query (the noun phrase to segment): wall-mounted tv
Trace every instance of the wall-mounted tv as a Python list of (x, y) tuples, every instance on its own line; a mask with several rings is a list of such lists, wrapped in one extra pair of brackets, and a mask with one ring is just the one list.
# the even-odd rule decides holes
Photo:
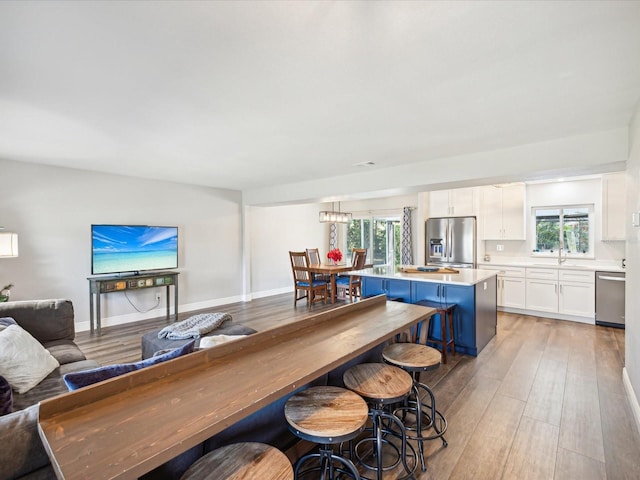
[(92, 274), (112, 274), (178, 268), (178, 228), (162, 226), (122, 225), (91, 225), (92, 247)]

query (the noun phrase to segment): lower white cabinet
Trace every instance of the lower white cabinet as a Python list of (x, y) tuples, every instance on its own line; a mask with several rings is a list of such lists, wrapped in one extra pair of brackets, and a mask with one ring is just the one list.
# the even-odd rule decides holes
[(584, 271), (562, 270), (559, 273), (559, 313), (591, 318), (595, 318), (595, 273), (592, 271)]
[(590, 318), (595, 318), (595, 295), (594, 272), (589, 270), (580, 270), (533, 268), (527, 268), (526, 309), (568, 315)]
[(500, 276), (498, 279), (500, 284), (499, 306), (524, 309), (526, 306), (526, 282), (524, 278), (519, 278), (504, 276)]
[(481, 268), (488, 270), (495, 270), (497, 274), (497, 306), (524, 309), (525, 307), (525, 294), (526, 290), (525, 275), (525, 269), (521, 267), (482, 265)]
[[(583, 269), (535, 267), (523, 267), (504, 265), (493, 265), (483, 264), (478, 267), (485, 270), (495, 270), (497, 275), (497, 306), (501, 307), (528, 310), (533, 314), (540, 312), (556, 314), (555, 318), (563, 318), (559, 315), (564, 315), (586, 319), (595, 319), (595, 272), (589, 269)], [(584, 321), (579, 319), (569, 318), (573, 320)], [(554, 319), (554, 314), (549, 316)]]
[(558, 312), (558, 285), (557, 280), (548, 280), (533, 278), (527, 278), (526, 283), (526, 309), (547, 312)]

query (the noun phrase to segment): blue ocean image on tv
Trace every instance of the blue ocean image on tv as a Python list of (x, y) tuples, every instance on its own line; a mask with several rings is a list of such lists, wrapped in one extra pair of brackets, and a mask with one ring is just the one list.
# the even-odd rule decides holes
[(177, 268), (178, 242), (178, 227), (140, 226), (108, 225), (92, 225), (92, 274), (131, 272), (172, 268)]

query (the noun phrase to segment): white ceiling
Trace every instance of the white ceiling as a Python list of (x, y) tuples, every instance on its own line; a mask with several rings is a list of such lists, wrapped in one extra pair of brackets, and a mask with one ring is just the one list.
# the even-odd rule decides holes
[(507, 2), (354, 2), (344, 1), (266, 2), (152, 2), (4, 2), (0, 2), (0, 158), (56, 165), (241, 190), (253, 189), (357, 172), (361, 162), (375, 162), (375, 170), (445, 157), (484, 151), (627, 126), (640, 95), (640, 1)]

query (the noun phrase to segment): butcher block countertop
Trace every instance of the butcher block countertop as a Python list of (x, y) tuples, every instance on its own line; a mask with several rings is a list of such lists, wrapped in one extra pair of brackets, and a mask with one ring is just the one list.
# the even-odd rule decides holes
[(311, 316), (301, 321), (268, 330), (210, 349), (203, 350), (44, 401), (40, 405), (39, 431), (57, 476), (62, 479), (78, 479), (137, 478), (301, 386), (323, 375), (430, 316), (434, 309), (405, 303), (389, 302), (381, 295)]

